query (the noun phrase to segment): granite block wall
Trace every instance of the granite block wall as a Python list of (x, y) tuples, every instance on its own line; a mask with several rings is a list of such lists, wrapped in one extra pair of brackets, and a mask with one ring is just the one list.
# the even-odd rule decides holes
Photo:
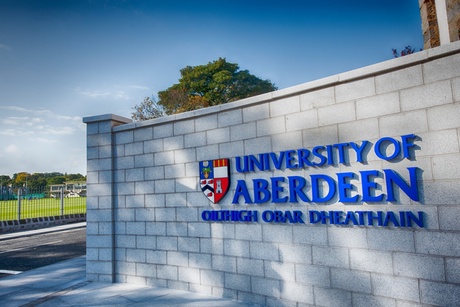
[[(93, 281), (135, 283), (194, 291), (269, 306), (457, 306), (460, 298), (460, 42), (451, 44), (282, 90), (219, 106), (138, 123), (110, 114), (86, 118), (88, 142), (87, 277)], [(337, 193), (327, 201), (272, 202), (277, 192), (280, 199), (292, 191), (283, 180), (280, 191), (272, 193), (268, 201), (257, 204), (247, 204), (243, 196), (237, 197), (240, 182), (246, 183), (249, 195), (255, 197), (253, 183), (262, 179), (274, 184), (271, 178), (302, 177), (309, 181), (313, 174), (337, 178), (338, 174), (379, 172), (366, 188), (354, 177), (346, 177), (342, 183), (343, 197), (361, 196), (372, 190), (371, 196), (388, 193), (389, 185), (383, 175), (385, 169), (398, 173), (407, 187), (400, 182), (394, 186), (395, 200), (340, 202)], [(351, 150), (343, 155), (344, 163), (339, 163), (340, 155), (335, 151), (333, 164), (316, 167), (291, 168), (284, 166), (263, 171), (238, 172), (235, 158), (273, 152), (277, 158), (282, 151), (313, 148), (321, 145), (368, 141), (373, 146), (384, 137), (398, 141), (380, 150), (390, 156), (405, 135), (414, 135), (410, 160), (399, 156), (387, 161), (372, 149), (365, 152), (365, 161), (357, 163), (358, 153)], [(201, 190), (199, 162), (224, 158), (230, 159), (230, 189), (218, 204), (211, 203)], [(343, 222), (348, 212), (381, 212), (388, 223), (380, 226), (376, 216), (372, 224), (355, 222), (336, 224), (331, 216), (323, 223), (312, 220), (312, 211), (343, 214), (339, 220)], [(256, 211), (259, 221), (211, 221), (205, 219), (207, 211)], [(263, 220), (266, 211), (301, 212), (303, 223), (288, 221), (280, 223)], [(400, 212), (422, 213), (423, 224), (402, 225)], [(307, 197), (312, 197), (313, 183), (302, 188)], [(418, 170), (414, 183), (408, 169), (414, 167)], [(409, 193), (416, 190), (417, 198)]]

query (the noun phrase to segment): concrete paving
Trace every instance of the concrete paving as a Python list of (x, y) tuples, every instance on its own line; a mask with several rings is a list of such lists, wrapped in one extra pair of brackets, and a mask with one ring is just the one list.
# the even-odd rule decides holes
[[(86, 280), (86, 257), (82, 256), (69, 260), (2, 278), (0, 278), (0, 302), (1, 307), (34, 306), (142, 306), (185, 306), (208, 307), (214, 306), (233, 307), (247, 307), (256, 305), (200, 294), (185, 291), (131, 284), (117, 284), (90, 282)], [(30, 235), (33, 233), (22, 233), (22, 235)]]

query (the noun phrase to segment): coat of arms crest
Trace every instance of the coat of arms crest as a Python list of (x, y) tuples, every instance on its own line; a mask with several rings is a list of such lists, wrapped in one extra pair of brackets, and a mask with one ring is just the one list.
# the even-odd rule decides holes
[(229, 159), (219, 159), (215, 160), (211, 160), (203, 161), (199, 162), (200, 182), (201, 190), (210, 201), (216, 204), (225, 196), (229, 189), (230, 183)]

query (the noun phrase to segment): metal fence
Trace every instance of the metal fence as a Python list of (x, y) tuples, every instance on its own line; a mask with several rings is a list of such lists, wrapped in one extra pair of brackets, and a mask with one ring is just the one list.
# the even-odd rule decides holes
[(0, 189), (0, 221), (19, 220), (29, 218), (34, 218), (86, 213), (86, 194), (82, 193), (78, 193), (71, 191), (65, 191), (63, 187), (60, 191), (51, 192), (45, 188), (36, 189), (4, 187)]

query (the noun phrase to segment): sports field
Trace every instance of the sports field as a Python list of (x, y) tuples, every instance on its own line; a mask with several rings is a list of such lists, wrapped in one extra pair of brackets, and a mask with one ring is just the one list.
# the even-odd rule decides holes
[[(23, 199), (21, 202), (21, 214), (20, 219), (31, 218), (54, 216), (61, 216), (61, 206), (60, 199), (52, 198), (42, 198), (40, 199)], [(68, 214), (75, 214), (86, 213), (86, 197), (71, 197), (69, 198), (64, 198), (63, 215)], [(10, 200), (8, 201), (0, 201), (0, 220), (18, 220), (18, 200)]]

